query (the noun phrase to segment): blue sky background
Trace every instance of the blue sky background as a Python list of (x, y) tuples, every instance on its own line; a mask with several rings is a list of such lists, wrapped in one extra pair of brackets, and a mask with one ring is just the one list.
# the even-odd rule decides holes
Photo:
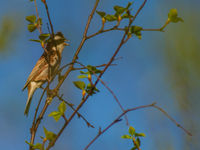
[[(121, 50), (118, 56), (124, 58), (116, 61), (117, 66), (110, 67), (103, 77), (103, 79), (116, 94), (122, 104), (126, 108), (130, 108), (154, 102), (156, 102), (180, 123), (185, 127), (196, 133), (192, 138), (188, 137), (182, 130), (178, 128), (157, 110), (150, 108), (129, 113), (128, 116), (131, 125), (135, 127), (138, 132), (143, 132), (147, 135), (142, 141), (142, 145), (141, 149), (149, 150), (153, 149), (166, 150), (172, 149), (181, 150), (185, 149), (190, 150), (196, 150), (200, 148), (196, 141), (199, 136), (198, 128), (199, 118), (198, 103), (194, 101), (195, 107), (189, 107), (186, 112), (181, 109), (170, 78), (171, 71), (169, 58), (166, 55), (166, 47), (173, 49), (170, 44), (178, 41), (175, 35), (179, 34), (179, 28), (185, 25), (181, 23), (179, 24), (170, 24), (165, 33), (155, 32), (144, 32), (141, 40), (134, 38), (129, 41)], [(0, 25), (6, 17), (13, 21), (13, 35), (4, 51), (0, 51), (0, 140), (0, 145), (2, 149), (11, 150), (19, 150), (28, 149), (28, 145), (24, 142), (30, 138), (29, 131), (32, 121), (34, 110), (41, 93), (40, 89), (35, 93), (29, 117), (27, 119), (23, 114), (27, 97), (27, 91), (23, 92), (21, 90), (25, 83), (28, 76), (37, 60), (43, 52), (39, 44), (29, 41), (29, 39), (37, 39), (38, 33), (29, 33), (27, 30), (27, 23), (24, 18), (29, 15), (35, 14), (35, 9), (33, 4), (27, 0), (5, 0), (0, 2)], [(95, 127), (95, 129), (88, 128), (82, 120), (77, 117), (72, 121), (58, 141), (53, 150), (60, 150), (66, 149), (75, 150), (83, 149), (98, 132), (99, 127), (105, 128), (121, 111), (110, 93), (100, 84), (98, 86), (101, 92), (91, 97), (85, 105), (81, 108), (80, 113), (86, 117)], [(55, 31), (62, 31), (66, 37), (70, 40), (70, 46), (66, 48), (63, 53), (62, 63), (66, 64), (70, 62), (74, 53), (80, 42), (88, 16), (94, 4), (93, 0), (66, 1), (66, 0), (53, 1), (49, 0), (48, 3), (51, 16)], [(147, 2), (146, 6), (136, 20), (135, 24), (148, 28), (159, 28), (166, 21), (168, 11), (172, 8), (177, 8), (180, 14), (185, 20), (186, 24), (190, 24), (189, 19), (193, 11), (198, 16), (199, 12), (198, 7), (200, 3), (198, 0), (193, 0), (189, 1), (183, 0), (172, 0), (164, 1), (152, 0)], [(79, 56), (79, 61), (86, 65), (90, 64), (95, 65), (106, 63), (112, 55), (122, 37), (122, 33), (114, 31), (100, 35), (86, 42)], [(92, 145), (90, 149), (97, 150), (121, 150), (130, 149), (132, 146), (132, 142), (119, 138), (128, 132), (128, 128), (125, 123), (125, 121), (121, 121), (102, 136)], [(79, 72), (73, 72), (63, 85), (60, 92), (64, 94), (64, 98), (77, 106), (80, 101), (81, 93), (73, 86), (72, 81), (77, 80), (77, 76)], [(110, 0), (102, 0), (97, 10), (105, 11), (112, 14), (114, 5), (120, 5), (125, 6), (130, 1)], [(44, 135), (42, 126), (56, 133), (62, 125), (62, 119), (56, 124), (52, 118), (44, 118), (37, 135)], [(93, 33), (99, 29), (101, 21), (98, 15), (95, 15), (89, 30), (89, 34)], [(40, 15), (43, 19), (43, 28), (47, 33), (45, 8), (39, 0), (38, 5), (40, 11)], [(199, 25), (199, 18), (195, 18), (190, 28), (192, 33), (200, 33), (195, 27)], [(198, 99), (200, 86), (198, 85), (191, 90), (192, 95), (190, 99)], [(47, 114), (57, 109), (58, 101), (56, 99)], [(134, 8), (138, 8), (142, 1), (136, 0), (134, 3)], [(66, 115), (69, 116), (72, 111), (69, 107)], [(183, 33), (182, 36), (193, 38)], [(194, 40), (199, 41), (199, 36)], [(184, 100), (181, 104), (186, 105)], [(200, 82), (196, 78), (195, 82)], [(39, 137), (36, 141), (40, 142)], [(191, 121), (195, 122), (194, 126)]]

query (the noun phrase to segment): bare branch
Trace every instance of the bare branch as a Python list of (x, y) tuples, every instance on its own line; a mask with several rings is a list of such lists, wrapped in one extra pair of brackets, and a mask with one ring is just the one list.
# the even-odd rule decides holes
[(85, 150), (87, 150), (97, 139), (109, 129), (115, 124), (119, 122), (120, 121), (122, 116), (123, 116), (127, 113), (131, 111), (134, 111), (139, 109), (143, 109), (148, 107), (152, 107), (155, 103), (148, 105), (144, 105), (140, 106), (130, 109), (124, 110), (126, 111), (121, 114), (112, 122), (105, 128), (100, 132), (98, 132), (98, 133), (91, 141), (84, 149)]
[(53, 39), (54, 37), (54, 31), (52, 22), (50, 16), (47, 3), (46, 0), (43, 0), (43, 2), (45, 6), (46, 11), (48, 19), (50, 24), (51, 30), (52, 34), (51, 32)]
[(151, 103), (153, 104), (139, 106), (137, 107), (125, 110), (126, 111), (121, 114), (112, 122), (105, 128), (100, 132), (98, 132), (98, 133), (91, 141), (84, 149), (85, 150), (87, 150), (99, 137), (109, 129), (115, 124), (118, 123), (122, 116), (123, 116), (129, 112), (141, 109), (152, 107), (157, 109), (161, 112), (174, 123), (176, 124), (176, 126), (180, 128), (186, 133), (190, 136), (192, 136), (192, 134), (188, 131), (175, 121), (175, 119), (174, 119), (169, 115), (168, 114), (165, 110), (160, 107), (155, 104), (157, 103)]
[(174, 123), (175, 123), (177, 127), (181, 128), (184, 132), (190, 136), (192, 136), (192, 134), (182, 126), (178, 123), (177, 122), (177, 121), (170, 116), (165, 110), (160, 107), (156, 105), (153, 105), (153, 107), (157, 109), (161, 112)]

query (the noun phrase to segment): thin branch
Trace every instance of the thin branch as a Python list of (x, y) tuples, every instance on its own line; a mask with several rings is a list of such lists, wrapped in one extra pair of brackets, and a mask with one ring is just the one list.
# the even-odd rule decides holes
[[(72, 106), (74, 105), (70, 103), (63, 99), (61, 95), (61, 97), (57, 95), (57, 96), (60, 101), (64, 101), (73, 111), (77, 110)], [(87, 119), (78, 112), (77, 113), (78, 117), (81, 117), (86, 123), (88, 127), (90, 127), (94, 128), (94, 127), (91, 123), (90, 124), (88, 120), (87, 122)]]
[(46, 100), (45, 107), (43, 107), (43, 109), (36, 121), (35, 126), (34, 124), (34, 128), (30, 129), (32, 130), (31, 135), (31, 144), (33, 144), (35, 139), (36, 132), (41, 121), (45, 112), (46, 112), (47, 106), (48, 108), (47, 102)]
[(62, 116), (66, 123), (67, 122), (69, 121), (67, 119), (64, 113), (63, 116)]
[(93, 37), (102, 33), (108, 32), (111, 31), (117, 31), (115, 30), (121, 31), (125, 31), (125, 29), (121, 28), (119, 28), (115, 26), (116, 27), (111, 27), (113, 28), (103, 30), (101, 29), (97, 32), (91, 35), (87, 36), (87, 39), (89, 39)]
[(109, 129), (115, 124), (119, 122), (121, 118), (122, 117), (129, 112), (137, 110), (151, 107), (155, 108), (161, 112), (174, 123), (176, 124), (176, 126), (180, 128), (186, 133), (190, 136), (192, 136), (192, 134), (188, 131), (175, 121), (175, 119), (174, 119), (169, 115), (168, 114), (165, 110), (160, 107), (155, 104), (157, 103), (151, 103), (153, 104), (139, 106), (137, 107), (125, 110), (126, 111), (121, 114), (112, 122), (105, 128), (102, 131), (98, 132), (98, 133), (91, 141), (84, 149), (85, 150), (87, 150), (97, 139)]
[(135, 137), (133, 137), (133, 140), (132, 138), (134, 146), (136, 146), (137, 150), (141, 150), (141, 149), (137, 143)]
[[(44, 94), (46, 90), (44, 89), (39, 101), (35, 111), (34, 118), (32, 124), (32, 126), (30, 130), (31, 134), (31, 138), (30, 143), (33, 144), (34, 142), (35, 137), (36, 133), (35, 124), (36, 126), (36, 119), (39, 108), (40, 105), (43, 98)], [(31, 145), (30, 148), (31, 150)]]
[(39, 21), (39, 27), (37, 24), (37, 29), (39, 30), (40, 34), (42, 34), (41, 23), (39, 18), (38, 7), (37, 9), (37, 4), (36, 0), (34, 0), (34, 2), (36, 10), (37, 17), (37, 21)]
[[(39, 108), (40, 105), (43, 98), (45, 92), (47, 88), (46, 88), (42, 90), (44, 91), (43, 92), (41, 96), (35, 111), (33, 122), (35, 125), (35, 122)], [(33, 126), (32, 125), (32, 127), (33, 127)]]
[(181, 128), (184, 132), (190, 136), (192, 136), (192, 133), (190, 132), (182, 126), (174, 119), (163, 109), (160, 107), (156, 105), (153, 105), (153, 107), (157, 109), (161, 112), (174, 123), (175, 123), (177, 127)]
[[(40, 34), (42, 34), (41, 22), (40, 22), (38, 9), (36, 0), (34, 0), (34, 2), (36, 10), (37, 17), (37, 21), (39, 21), (39, 26), (37, 22), (37, 28)], [(42, 47), (47, 54), (48, 54), (48, 52), (43, 44)]]
[(165, 29), (170, 22), (170, 20), (168, 18), (167, 21), (165, 23), (160, 29), (162, 31)]
[(159, 29), (142, 29), (142, 31), (158, 31), (163, 32), (165, 31), (161, 30), (161, 28), (157, 28)]
[(47, 3), (46, 0), (43, 0), (43, 2), (45, 6), (47, 15), (50, 25), (51, 30), (52, 34), (51, 32), (53, 39), (54, 37), (54, 31), (52, 22), (50, 16)]
[(147, 1), (148, 0), (144, 0), (144, 1), (140, 7), (137, 11), (135, 15), (133, 17), (132, 21), (133, 23), (141, 11), (144, 7)]
[[(79, 70), (88, 69), (88, 67), (86, 66), (85, 67), (77, 68), (72, 69), (74, 70)], [(95, 66), (93, 67), (99, 68), (107, 66), (105, 65), (107, 64), (104, 64)], [(116, 66), (118, 64), (111, 64), (111, 66)]]
[(59, 73), (64, 69), (72, 64), (73, 63), (69, 63), (65, 65), (58, 70), (58, 74)]

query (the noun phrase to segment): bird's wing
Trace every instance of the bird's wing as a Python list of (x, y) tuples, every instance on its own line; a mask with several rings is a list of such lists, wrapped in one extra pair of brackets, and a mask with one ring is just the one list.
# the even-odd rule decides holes
[(44, 56), (43, 54), (37, 62), (29, 76), (25, 85), (24, 86), (22, 90), (24, 90), (32, 80), (38, 76), (38, 73), (42, 72), (40, 71), (45, 67), (49, 67), (47, 66), (48, 64), (47, 65), (46, 60)]

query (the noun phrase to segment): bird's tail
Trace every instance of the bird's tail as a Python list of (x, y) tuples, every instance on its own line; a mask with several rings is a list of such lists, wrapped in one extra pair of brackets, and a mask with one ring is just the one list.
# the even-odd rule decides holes
[(29, 111), (32, 99), (32, 94), (30, 97), (29, 95), (26, 103), (25, 112), (24, 110), (24, 115), (28, 116)]
[(32, 99), (32, 97), (34, 93), (37, 88), (36, 83), (32, 82), (34, 83), (30, 83), (28, 86), (28, 98), (26, 103), (25, 112), (24, 110), (24, 115), (28, 116), (29, 111)]

